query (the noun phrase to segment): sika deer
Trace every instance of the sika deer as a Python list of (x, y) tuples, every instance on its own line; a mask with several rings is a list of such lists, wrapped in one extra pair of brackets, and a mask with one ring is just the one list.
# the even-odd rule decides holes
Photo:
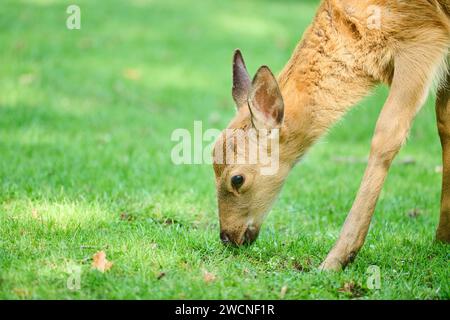
[(238, 111), (228, 128), (231, 135), (224, 135), (216, 143), (214, 157), (219, 150), (233, 154), (239, 146), (234, 141), (233, 132), (247, 132), (252, 129), (279, 130), (279, 167), (274, 175), (262, 175), (259, 170), (260, 164), (238, 164), (214, 160), (222, 242), (238, 245), (254, 242), (258, 234), (263, 220), (280, 191), (289, 172), (314, 143), (354, 105), (378, 84), (383, 83), (390, 87), (390, 93), (378, 119), (372, 142), (368, 165), (355, 200), (335, 246), (321, 265), (322, 270), (339, 270), (353, 260), (364, 242), (377, 201), (391, 163), (405, 141), (414, 118), (424, 103), (434, 80), (439, 83), (436, 106), (439, 132), (443, 150), (443, 178), (441, 216), (436, 236), (439, 241), (450, 242), (450, 71), (448, 66), (450, 42), (450, 0), (323, 0), (314, 20), (281, 73), (276, 80), (268, 67), (262, 66), (251, 81), (240, 52), (235, 51), (233, 67), (233, 96)]

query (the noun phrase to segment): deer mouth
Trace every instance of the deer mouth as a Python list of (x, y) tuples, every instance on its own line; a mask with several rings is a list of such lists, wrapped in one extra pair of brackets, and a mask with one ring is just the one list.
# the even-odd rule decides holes
[(237, 247), (245, 245), (250, 245), (254, 243), (257, 238), (259, 234), (259, 229), (256, 228), (249, 225), (241, 235), (237, 237), (233, 237), (225, 232), (222, 231), (220, 234), (220, 238), (223, 244), (226, 245), (231, 245)]

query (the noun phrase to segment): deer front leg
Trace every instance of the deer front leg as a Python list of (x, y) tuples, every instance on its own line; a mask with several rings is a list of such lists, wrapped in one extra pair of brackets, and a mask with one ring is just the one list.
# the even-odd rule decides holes
[(441, 207), (440, 220), (436, 235), (436, 239), (443, 242), (450, 243), (450, 73), (447, 78), (446, 85), (441, 87), (437, 95), (436, 109), (438, 125), (438, 129), (442, 146), (443, 156), (443, 177), (442, 184)]
[(368, 165), (354, 203), (346, 220), (337, 242), (320, 267), (323, 270), (340, 270), (353, 260), (364, 242), (379, 195), (391, 164), (406, 138), (415, 115), (423, 103), (425, 95), (429, 86), (429, 81), (424, 82), (420, 77), (409, 79), (403, 78), (412, 74), (407, 65), (396, 64), (396, 69), (390, 93), (385, 105), (382, 110), (378, 120), (372, 142)]

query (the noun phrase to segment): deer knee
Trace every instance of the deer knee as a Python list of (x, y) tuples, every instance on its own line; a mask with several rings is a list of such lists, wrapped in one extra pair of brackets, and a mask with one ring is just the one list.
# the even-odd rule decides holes
[(379, 163), (386, 165), (390, 165), (393, 160), (401, 148), (403, 144), (407, 137), (408, 131), (397, 128), (397, 129), (381, 131), (376, 133), (373, 139), (371, 149), (371, 153), (375, 160)]

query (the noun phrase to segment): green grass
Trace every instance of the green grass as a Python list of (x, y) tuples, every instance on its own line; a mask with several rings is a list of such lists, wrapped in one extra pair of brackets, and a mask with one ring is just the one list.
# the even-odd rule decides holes
[[(0, 299), (46, 299), (113, 298), (136, 299), (221, 298), (278, 299), (283, 285), (288, 287), (285, 299), (334, 299), (338, 298), (387, 299), (448, 299), (450, 295), (449, 247), (432, 241), (438, 220), (441, 176), (434, 170), (441, 162), (432, 98), (417, 118), (408, 143), (399, 156), (399, 160), (411, 157), (416, 161), (408, 166), (399, 161), (393, 166), (378, 205), (368, 238), (355, 263), (341, 273), (320, 273), (315, 270), (333, 244), (353, 200), (364, 169), (364, 163), (338, 162), (335, 157), (365, 157), (369, 150), (371, 133), (387, 92), (381, 88), (354, 110), (322, 140), (292, 173), (257, 242), (251, 247), (236, 249), (223, 247), (219, 241), (213, 172), (209, 166), (174, 166), (170, 160), (171, 132), (176, 128), (193, 129), (193, 120), (202, 120), (205, 127), (224, 128), (235, 112), (230, 93), (232, 50), (240, 47), (252, 72), (265, 63), (277, 71), (282, 68), (315, 12), (317, 1), (181, 1), (175, 0), (77, 1), (82, 13), (82, 29), (70, 31), (65, 26), (67, 1), (3, 0), (0, 18), (1, 67), (0, 80)], [(103, 249), (114, 265), (106, 274), (91, 269), (92, 254)], [(68, 269), (74, 266), (81, 267), (81, 290), (67, 290)], [(377, 265), (381, 272), (381, 289), (367, 289), (368, 268)], [(205, 283), (202, 276), (205, 270), (216, 275), (216, 281)], [(346, 283), (354, 283), (354, 290), (341, 290)], [(412, 210), (419, 212), (418, 217), (409, 217)]]

